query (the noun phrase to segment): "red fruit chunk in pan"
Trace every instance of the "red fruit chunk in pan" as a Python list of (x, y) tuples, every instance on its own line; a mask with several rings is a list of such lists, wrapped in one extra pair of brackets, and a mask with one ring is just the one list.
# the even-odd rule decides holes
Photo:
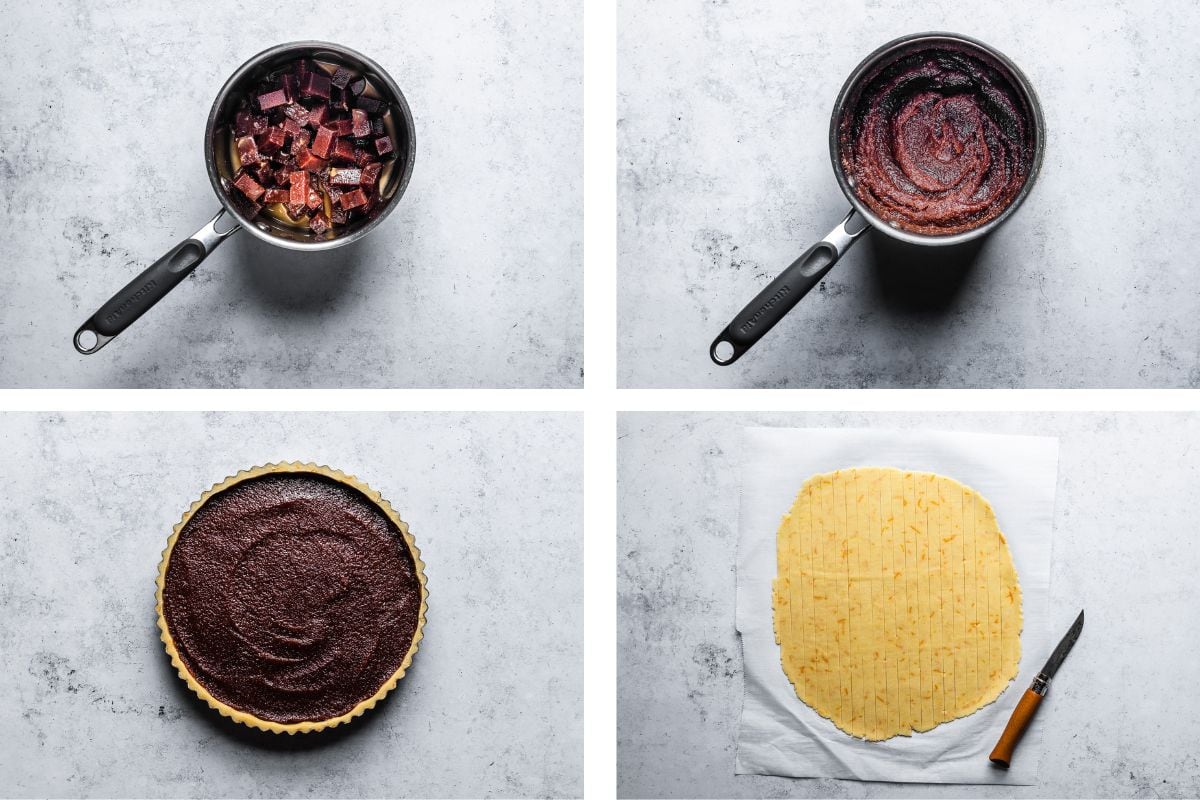
[(359, 169), (351, 168), (349, 169), (338, 169), (330, 178), (330, 184), (336, 186), (357, 186), (361, 183), (362, 171)]
[(347, 136), (351, 134), (354, 125), (350, 119), (339, 119), (337, 120), (332, 120), (327, 123), (327, 127), (334, 131), (336, 136), (341, 137)]
[(307, 124), (309, 111), (305, 107), (295, 104), (291, 104), (284, 107), (284, 112), (287, 117), (292, 119), (302, 126)]
[(361, 109), (352, 109), (352, 135), (355, 137), (365, 137), (370, 135), (371, 130), (367, 112)]
[(239, 137), (252, 134), (253, 119), (254, 115), (247, 110), (241, 110), (236, 113), (235, 117), (234, 130), (235, 136)]
[(293, 135), (292, 145), (290, 149), (293, 155), (299, 156), (301, 152), (307, 151), (310, 141), (308, 130), (302, 129)]
[(287, 204), (290, 199), (290, 190), (282, 188), (272, 188), (266, 190), (262, 199), (265, 204)]
[(333, 131), (324, 127), (318, 127), (314, 138), (311, 147), (312, 152), (321, 158), (328, 158), (333, 146), (335, 135)]
[(344, 225), (348, 222), (349, 218), (348, 212), (340, 208), (336, 208), (332, 210), (331, 220), (334, 225)]
[(300, 80), (300, 92), (303, 97), (316, 97), (328, 100), (330, 96), (331, 83), (329, 77), (317, 72), (309, 72)]
[(247, 174), (243, 173), (233, 184), (237, 188), (251, 201), (256, 201), (265, 193), (265, 189)]
[(279, 151), (284, 146), (287, 136), (286, 132), (281, 128), (277, 127), (273, 127), (260, 137), (259, 145), (260, 149), (265, 152), (272, 153)]
[(292, 119), (289, 118), (284, 120), (283, 125), (283, 130), (289, 135), (294, 136), (300, 133), (303, 129), (301, 125)]
[(366, 80), (363, 78), (360, 78), (353, 80), (349, 83), (348, 88), (350, 94), (356, 97), (362, 94), (366, 89)]
[(286, 93), (282, 88), (259, 96), (258, 101), (259, 107), (264, 111), (288, 104), (288, 99)]
[(360, 167), (364, 167), (375, 160), (375, 156), (367, 150), (360, 148), (355, 148), (355, 163)]
[(348, 69), (338, 66), (331, 78), (331, 85), (339, 89), (345, 89), (354, 76)]
[(324, 215), (314, 215), (310, 221), (309, 226), (310, 230), (317, 235), (321, 235), (329, 230), (329, 224), (325, 219)]
[(330, 103), (330, 107), (344, 111), (349, 110), (349, 105), (347, 97), (348, 92), (335, 86), (331, 90)]
[(326, 161), (318, 157), (308, 150), (306, 150), (301, 153), (297, 154), (297, 165), (302, 169), (314, 172), (319, 172), (325, 169), (328, 165)]
[(367, 196), (361, 189), (357, 189), (343, 195), (340, 201), (342, 208), (348, 210), (359, 207), (367, 203)]
[(375, 187), (378, 182), (379, 177), (382, 170), (383, 164), (378, 162), (374, 162), (362, 168), (361, 173), (360, 183), (364, 188), (371, 189)]
[(307, 124), (311, 127), (315, 129), (324, 123), (328, 115), (328, 106), (321, 104), (309, 109)]
[(375, 149), (380, 156), (384, 156), (395, 151), (391, 138), (386, 135), (375, 140)]
[(270, 167), (269, 162), (264, 161), (250, 167), (247, 171), (257, 179), (260, 184), (266, 187), (275, 184), (275, 171)]
[(290, 205), (299, 206), (306, 206), (310, 189), (308, 173), (303, 171), (297, 171), (290, 174), (289, 178), (290, 182), (290, 194), (289, 201)]
[(262, 157), (258, 151), (257, 145), (252, 136), (243, 136), (237, 140), (236, 144), (240, 160), (243, 165), (248, 165), (256, 163), (260, 161)]
[(386, 128), (382, 118), (373, 118), (371, 121), (371, 127), (372, 135), (377, 136), (385, 135)]
[(355, 107), (372, 115), (378, 115), (383, 113), (387, 109), (387, 104), (374, 98), (366, 96), (360, 96), (355, 101)]
[(286, 73), (282, 78), (281, 83), (281, 88), (285, 93), (289, 103), (295, 102), (297, 98), (297, 91), (298, 85), (296, 77)]
[(333, 155), (334, 160), (353, 163), (355, 160), (355, 149), (352, 143), (346, 139), (338, 139), (334, 146)]
[(310, 210), (315, 210), (319, 207), (323, 206), (323, 197), (317, 192), (310, 189), (307, 200), (306, 207)]

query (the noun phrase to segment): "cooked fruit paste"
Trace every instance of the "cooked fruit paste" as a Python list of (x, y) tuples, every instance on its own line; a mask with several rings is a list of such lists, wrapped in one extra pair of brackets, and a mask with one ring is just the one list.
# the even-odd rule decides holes
[(965, 47), (941, 44), (911, 51), (877, 67), (849, 97), (837, 125), (841, 167), (855, 195), (880, 218), (901, 230), (928, 235), (951, 235), (972, 230), (999, 216), (1015, 199), (1029, 177), (1035, 160), (1034, 117), (1006, 70), (984, 54)]
[(222, 703), (263, 720), (284, 724), (330, 719), (347, 713), (377, 693), (403, 663), (417, 630), (422, 591), (412, 553), (395, 523), (372, 501), (352, 487), (314, 473), (278, 473), (249, 478), (210, 497), (183, 526), (171, 552), (163, 587), (163, 612), (180, 659), (197, 682)]

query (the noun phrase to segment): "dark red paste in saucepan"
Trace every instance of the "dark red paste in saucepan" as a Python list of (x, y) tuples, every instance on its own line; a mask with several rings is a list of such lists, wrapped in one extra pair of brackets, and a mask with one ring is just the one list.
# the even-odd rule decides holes
[(280, 473), (251, 478), (211, 497), (183, 527), (171, 553), (163, 591), (164, 616), (180, 657), (192, 676), (218, 700), (261, 719), (285, 724), (329, 719), (346, 713), (375, 694), (402, 664), (417, 630), (421, 593), (413, 557), (398, 528), (373, 502), (351, 487), (313, 473)]
[(1035, 157), (1035, 118), (1004, 68), (985, 55), (963, 47), (941, 44), (909, 52), (876, 68), (849, 97), (837, 127), (841, 167), (855, 195), (880, 218), (901, 230), (928, 235), (951, 235), (972, 230), (999, 216), (1015, 199), (1030, 176)]

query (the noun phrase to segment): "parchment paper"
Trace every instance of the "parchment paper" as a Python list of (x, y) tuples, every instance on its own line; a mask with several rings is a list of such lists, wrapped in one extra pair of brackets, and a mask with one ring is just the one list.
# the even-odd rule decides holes
[[(902, 782), (1030, 785), (1036, 782), (1044, 713), (1037, 715), (1016, 752), (1008, 772), (995, 767), (987, 759), (1018, 700), (1057, 642), (1048, 622), (1054, 621), (1064, 634), (1078, 610), (1067, 609), (1048, 618), (1047, 612), (1058, 445), (1057, 438), (944, 432), (838, 429), (746, 428), (745, 433), (737, 571), (736, 622), (743, 648), (745, 695), (737, 748), (736, 773)], [(994, 702), (974, 714), (907, 737), (898, 736), (883, 742), (867, 742), (848, 736), (799, 700), (783, 670), (773, 632), (771, 583), (776, 574), (776, 532), (805, 479), (817, 473), (867, 465), (933, 472), (958, 480), (981, 493), (992, 504), (1011, 551), (1022, 592), (1024, 623), (1019, 677)]]

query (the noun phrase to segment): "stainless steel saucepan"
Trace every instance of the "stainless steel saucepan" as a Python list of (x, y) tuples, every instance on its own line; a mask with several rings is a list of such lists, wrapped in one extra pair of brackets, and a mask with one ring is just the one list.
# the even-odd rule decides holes
[[(232, 74), (217, 95), (208, 118), (204, 136), (204, 156), (210, 181), (223, 207), (212, 220), (168, 252), (118, 292), (76, 331), (72, 341), (80, 354), (94, 354), (134, 322), (194, 270), (223, 241), (241, 228), (266, 243), (287, 249), (316, 252), (346, 245), (367, 235), (378, 226), (400, 200), (410, 180), (415, 158), (415, 126), (408, 103), (395, 81), (373, 60), (344, 46), (318, 41), (305, 41), (277, 45), (253, 57)], [(367, 80), (366, 94), (388, 105), (384, 118), (395, 143), (397, 157), (386, 166), (381, 177), (381, 202), (364, 218), (322, 235), (283, 222), (264, 212), (251, 217), (244, 197), (231, 186), (235, 175), (229, 129), (241, 100), (262, 78), (302, 58), (345, 67)], [(232, 218), (219, 226), (225, 216)]]
[[(931, 32), (905, 36), (880, 47), (859, 64), (845, 82), (833, 107), (829, 138), (830, 155), (840, 188), (853, 208), (836, 227), (795, 261), (755, 297), (710, 344), (710, 357), (716, 364), (724, 366), (734, 363), (768, 332), (812, 289), (817, 285), (847, 251), (867, 230), (874, 229), (883, 235), (915, 245), (938, 247), (957, 245), (985, 236), (1009, 219), (1031, 190), (1041, 164), (1044, 148), (1044, 121), (1040, 105), (1029, 81), (1012, 61), (991, 47), (968, 37), (952, 33)], [(864, 204), (854, 192), (842, 166), (839, 131), (839, 122), (858, 91), (879, 69), (915, 51), (938, 46), (950, 47), (976, 55), (1000, 71), (1019, 95), (1027, 110), (1033, 126), (1033, 157), (1029, 173), (1020, 191), (1002, 213), (977, 227), (951, 235), (934, 235), (910, 232), (888, 223)]]

